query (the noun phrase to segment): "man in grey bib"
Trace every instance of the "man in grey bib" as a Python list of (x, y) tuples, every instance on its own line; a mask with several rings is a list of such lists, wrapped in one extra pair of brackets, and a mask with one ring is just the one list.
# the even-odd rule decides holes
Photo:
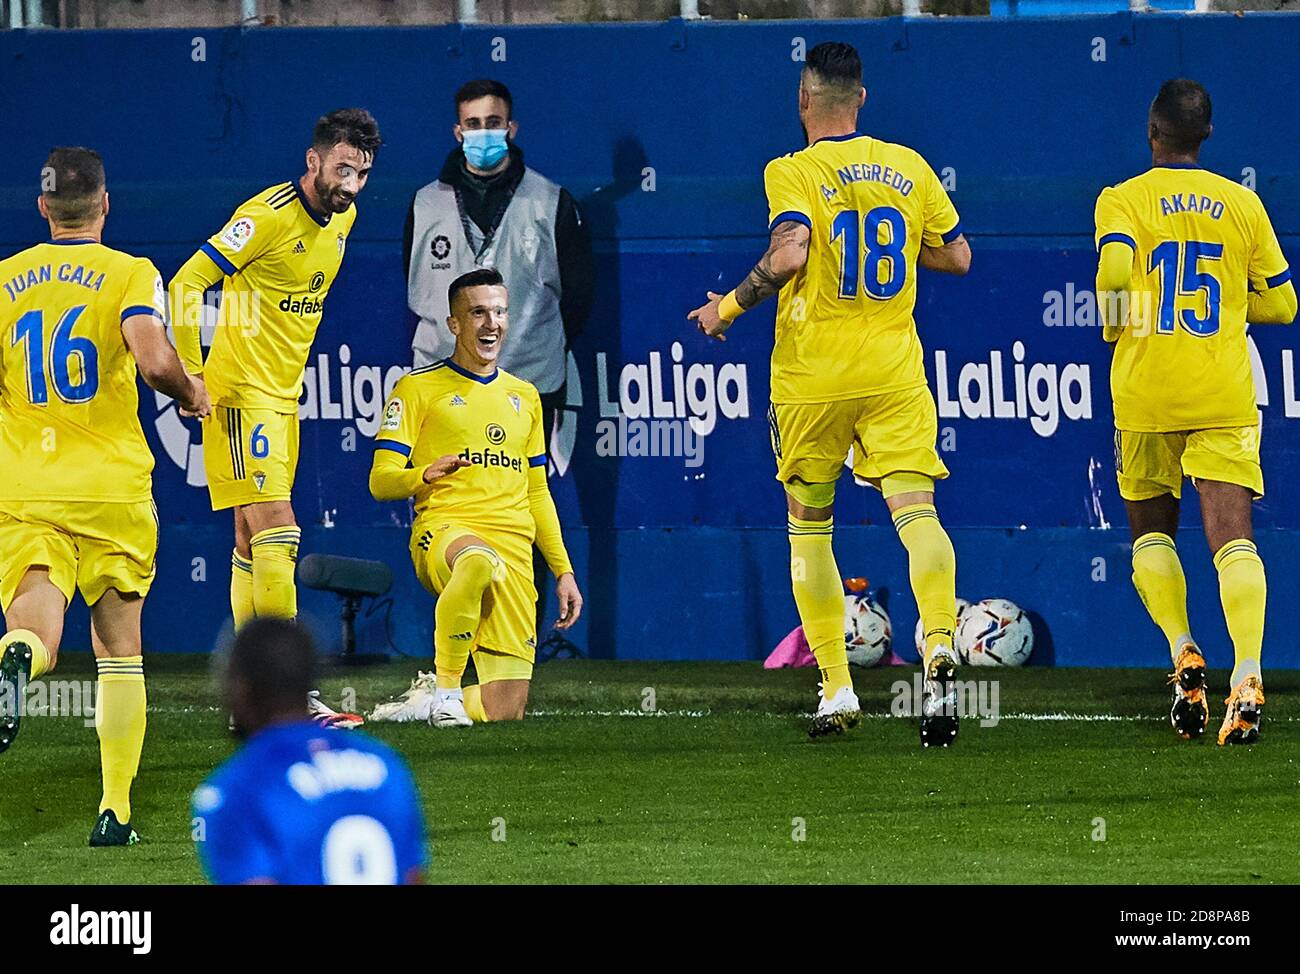
[(459, 276), (480, 267), (495, 267), (503, 276), (510, 295), (511, 342), (501, 356), (501, 368), (535, 385), (541, 395), (548, 448), (556, 410), (564, 406), (567, 349), (584, 325), (591, 308), (594, 277), (590, 240), (575, 201), (567, 191), (524, 165), (523, 153), (513, 142), (519, 125), (512, 117), (512, 96), (504, 83), (481, 79), (465, 84), (455, 95), (457, 122), (452, 131), (461, 145), (447, 157), (438, 178), (415, 193), (403, 238), (409, 307), (419, 318), (413, 342), (414, 367), (421, 367), (449, 356), (454, 342), (446, 326), (448, 284)]

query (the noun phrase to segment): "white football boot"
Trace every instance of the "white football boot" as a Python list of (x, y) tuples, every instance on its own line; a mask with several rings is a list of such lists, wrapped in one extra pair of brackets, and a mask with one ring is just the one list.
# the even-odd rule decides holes
[(377, 705), (369, 716), (369, 720), (398, 722), (429, 721), (435, 702), (435, 676), (433, 672), (420, 671), (412, 681), (408, 689), (402, 693), (399, 699)]
[(856, 727), (861, 719), (860, 703), (851, 686), (844, 686), (833, 697), (826, 699), (823, 691), (819, 690), (820, 702), (808, 732), (810, 737), (814, 738), (831, 734), (842, 734), (845, 729)]
[(432, 708), (428, 717), (428, 723), (438, 729), (473, 726), (473, 722), (465, 710), (462, 689), (453, 690), (436, 690)]

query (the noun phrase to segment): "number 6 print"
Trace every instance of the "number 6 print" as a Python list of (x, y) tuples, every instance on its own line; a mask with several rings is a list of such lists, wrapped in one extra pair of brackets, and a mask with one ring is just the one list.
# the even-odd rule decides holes
[(250, 438), (250, 454), (255, 459), (264, 459), (269, 455), (270, 449), (269, 439), (263, 432), (264, 424), (257, 424), (252, 430)]

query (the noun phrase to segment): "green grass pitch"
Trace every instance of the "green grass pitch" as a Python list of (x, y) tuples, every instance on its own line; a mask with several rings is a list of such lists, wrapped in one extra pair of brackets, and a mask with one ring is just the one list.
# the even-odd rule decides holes
[[(1300, 781), (1295, 672), (1271, 673), (1263, 737), (1255, 747), (1218, 748), (1214, 743), (1227, 673), (1215, 672), (1211, 731), (1199, 743), (1180, 742), (1168, 726), (1162, 672), (1076, 669), (962, 672), (999, 678), (1001, 719), (994, 727), (967, 720), (954, 749), (922, 752), (913, 720), (889, 716), (890, 684), (915, 672), (902, 668), (855, 672), (868, 719), (842, 738), (807, 741), (804, 716), (815, 699), (815, 670), (765, 672), (756, 664), (554, 661), (538, 668), (528, 721), (452, 732), (415, 725), (371, 725), (371, 731), (405, 753), (421, 786), (439, 882), (978, 882), (1239, 884), (1300, 881), (1295, 808)], [(149, 658), (149, 728), (132, 814), (146, 841), (133, 849), (91, 850), (85, 846), (99, 796), (97, 738), (81, 718), (28, 717), (15, 748), (0, 758), (0, 883), (190, 883), (202, 881), (190, 836), (188, 797), (194, 786), (233, 749), (202, 656)], [(323, 696), (335, 704), (349, 686), (365, 710), (405, 688), (417, 665), (416, 661), (330, 672), (322, 680)], [(89, 656), (65, 655), (58, 677), (94, 680)], [(643, 713), (649, 687), (659, 714)]]

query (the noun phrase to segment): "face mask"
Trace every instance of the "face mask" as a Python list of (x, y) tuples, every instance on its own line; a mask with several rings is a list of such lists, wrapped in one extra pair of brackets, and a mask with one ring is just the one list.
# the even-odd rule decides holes
[(469, 130), (463, 132), (463, 150), (470, 165), (478, 169), (490, 169), (500, 162), (507, 152), (507, 133), (505, 129), (493, 130)]

